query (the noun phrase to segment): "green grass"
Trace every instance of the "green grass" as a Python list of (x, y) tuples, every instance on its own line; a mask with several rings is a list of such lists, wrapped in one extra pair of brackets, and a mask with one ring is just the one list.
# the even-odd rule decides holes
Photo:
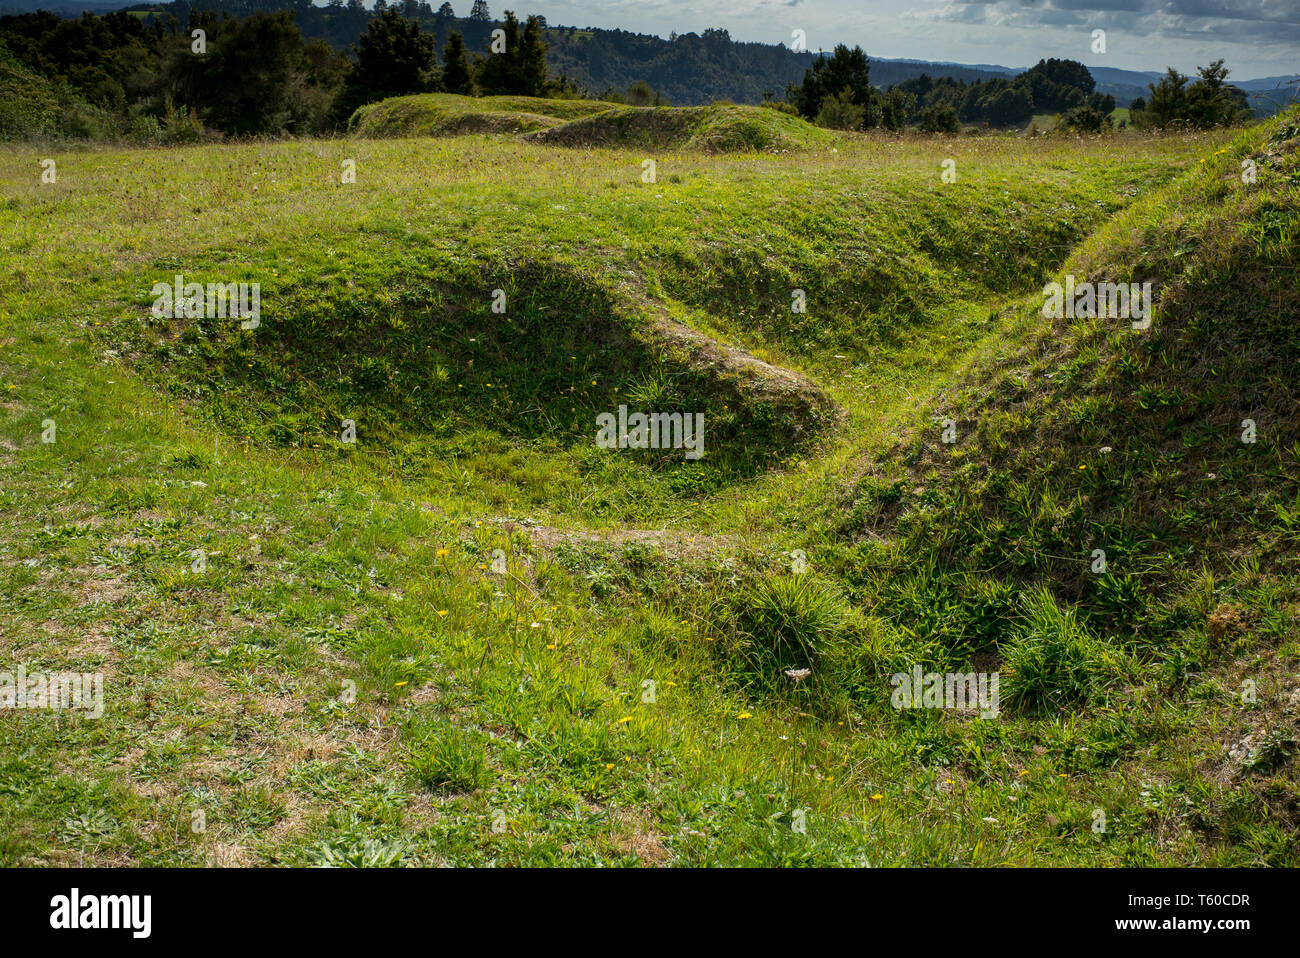
[[(0, 712), (0, 862), (7, 864), (1295, 864), (1294, 778), (1284, 703), (1295, 681), (1294, 572), (1284, 560), (1296, 522), (1285, 447), (1254, 449), (1264, 462), (1207, 466), (1214, 446), (1165, 462), (1159, 389), (1191, 388), (1152, 371), (1187, 354), (1171, 315), (1213, 315), (1228, 302), (1271, 343), (1269, 270), (1290, 264), (1294, 156), (1257, 129), (1229, 146), (1226, 135), (1067, 141), (986, 137), (844, 138), (836, 148), (781, 156), (660, 148), (570, 150), (480, 136), (57, 152), (58, 184), (40, 185), (37, 148), (0, 153), (0, 261), (9, 279), (0, 291), (0, 662), (105, 673), (107, 709), (100, 720), (40, 711)], [(1048, 329), (1033, 305), (1046, 278), (1131, 265), (1166, 278), (1154, 352), (1102, 348), (1084, 331)], [(998, 720), (890, 708), (889, 672), (1003, 663), (1011, 663)], [(703, 411), (711, 428), (703, 461), (594, 448), (594, 414), (623, 402)], [(179, 271), (195, 281), (260, 281), (261, 326), (151, 320), (151, 286)], [(1148, 453), (1098, 489), (1076, 460), (1102, 438), (1088, 423), (1122, 415)], [(1229, 372), (1283, 414), (1289, 352), (1273, 346)], [(1085, 591), (1086, 530), (1117, 543), (1106, 593)], [(1193, 512), (1191, 468), (1231, 475), (1239, 496)], [(1243, 155), (1269, 156), (1258, 194), (1242, 194), (1227, 175)], [(958, 408), (963, 443), (937, 448), (930, 420)], [(1165, 534), (1160, 514), (1208, 543), (1190, 558)], [(1201, 301), (1214, 268), (1242, 279), (1230, 298)], [(1257, 705), (1234, 694), (1247, 676), (1260, 681)], [(357, 444), (339, 442), (342, 419), (357, 422)], [(338, 180), (345, 159), (356, 160), (357, 183)], [(1245, 218), (1215, 219), (1225, 201)], [(1134, 375), (1129, 394), (1106, 380)], [(959, 181), (939, 179), (950, 156)]]

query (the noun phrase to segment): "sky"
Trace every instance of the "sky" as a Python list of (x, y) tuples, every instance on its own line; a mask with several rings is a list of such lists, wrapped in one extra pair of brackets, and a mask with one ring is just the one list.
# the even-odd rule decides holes
[[(793, 30), (805, 31), (808, 50), (830, 49), (838, 43), (862, 46), (870, 56), (994, 64), (1026, 68), (1045, 56), (1075, 59), (1089, 66), (1161, 71), (1170, 65), (1187, 74), (1221, 56), (1238, 80), (1300, 72), (1300, 0), (512, 0), (488, 0), (494, 17), (511, 7), (520, 15), (543, 14), (552, 25), (594, 26), (667, 36), (672, 31), (698, 33), (709, 27), (726, 28), (733, 39), (790, 44)], [(1093, 30), (1105, 30), (1105, 53), (1093, 52)], [(458, 16), (468, 15), (472, 0), (450, 0)]]

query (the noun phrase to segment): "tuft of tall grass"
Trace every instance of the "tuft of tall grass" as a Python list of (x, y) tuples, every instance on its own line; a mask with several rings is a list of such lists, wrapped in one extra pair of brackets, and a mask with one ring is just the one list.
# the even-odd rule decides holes
[(1051, 711), (1089, 702), (1100, 692), (1120, 681), (1125, 671), (1123, 656), (1093, 634), (1079, 619), (1075, 609), (1061, 607), (1049, 589), (1044, 587), (1026, 593), (1022, 598), (1016, 633), (1005, 652), (1003, 694), (1007, 706), (1033, 712)]
[(770, 575), (744, 585), (732, 601), (733, 641), (726, 647), (734, 666), (750, 683), (769, 689), (803, 680), (789, 678), (785, 673), (810, 669), (809, 679), (818, 680), (823, 666), (841, 653), (853, 619), (852, 609), (841, 593), (831, 584), (806, 575)]

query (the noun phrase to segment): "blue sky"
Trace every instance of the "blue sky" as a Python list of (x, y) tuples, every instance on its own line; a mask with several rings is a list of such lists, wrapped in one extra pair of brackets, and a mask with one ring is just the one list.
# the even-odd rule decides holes
[[(1093, 66), (1162, 71), (1168, 64), (1185, 72), (1223, 56), (1236, 79), (1300, 72), (1300, 0), (512, 0), (489, 0), (490, 11), (498, 17), (505, 9), (545, 15), (552, 24), (620, 28), (641, 33), (700, 32), (709, 27), (726, 27), (734, 39), (789, 43), (793, 29), (806, 30), (809, 49), (830, 48), (840, 42), (859, 44), (872, 56), (1028, 66), (1041, 57), (1069, 57)], [(1093, 29), (1106, 30), (1106, 54), (1091, 53)], [(472, 0), (450, 0), (458, 15), (467, 16)]]

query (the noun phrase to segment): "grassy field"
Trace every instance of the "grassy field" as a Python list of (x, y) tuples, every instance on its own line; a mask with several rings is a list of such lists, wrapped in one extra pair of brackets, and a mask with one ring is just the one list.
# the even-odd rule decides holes
[[(0, 662), (105, 674), (105, 714), (0, 711), (0, 864), (1297, 865), (1296, 640), (1300, 445), (1295, 408), (1296, 119), (1244, 132), (1143, 138), (835, 137), (786, 155), (559, 145), (483, 135), (57, 152), (12, 147), (0, 154), (0, 577)], [(1153, 336), (1042, 318), (1042, 284), (1065, 273), (1159, 282)], [(1004, 705), (998, 718), (890, 707), (891, 673), (1000, 667)], [(595, 447), (596, 415), (619, 407), (704, 413), (706, 456)], [(153, 317), (153, 285), (185, 281), (261, 283), (260, 325)], [(1190, 422), (1229, 427), (1251, 402), (1261, 441), (1244, 451)], [(1093, 582), (1083, 574), (1096, 541), (1107, 542), (1114, 572)], [(1259, 161), (1257, 184), (1238, 181), (1241, 159)], [(1213, 369), (1182, 362), (1209, 342)], [(959, 442), (940, 444), (942, 419), (957, 421)]]

